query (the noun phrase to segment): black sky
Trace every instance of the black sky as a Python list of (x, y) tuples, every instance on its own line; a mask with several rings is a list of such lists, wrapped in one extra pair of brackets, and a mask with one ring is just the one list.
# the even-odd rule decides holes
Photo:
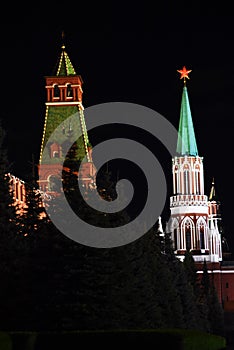
[[(84, 80), (83, 91), (83, 102), (85, 107), (104, 102), (123, 101), (141, 104), (154, 109), (168, 119), (174, 126), (178, 128), (182, 88), (182, 83), (176, 70), (184, 65), (191, 70), (190, 80), (187, 84), (199, 154), (204, 157), (205, 183), (207, 194), (214, 175), (217, 189), (222, 204), (223, 215), (227, 238), (234, 243), (234, 235), (232, 222), (233, 182), (234, 114), (234, 17), (216, 14), (194, 16), (190, 13), (185, 16), (173, 15), (173, 10), (168, 17), (161, 17), (160, 12), (140, 10), (134, 12), (117, 9), (112, 6), (111, 11), (105, 15), (97, 13), (93, 7), (91, 13), (80, 9), (65, 15), (61, 9), (59, 14), (45, 8), (31, 8), (28, 13), (9, 10), (5, 12), (5, 21), (1, 23), (1, 116), (7, 130), (9, 155), (15, 175), (23, 179), (30, 166), (32, 155), (38, 160), (45, 114), (45, 83), (44, 76), (51, 74), (60, 52), (62, 29), (65, 33), (66, 49), (75, 68)], [(170, 179), (170, 164), (165, 161), (165, 169)]]

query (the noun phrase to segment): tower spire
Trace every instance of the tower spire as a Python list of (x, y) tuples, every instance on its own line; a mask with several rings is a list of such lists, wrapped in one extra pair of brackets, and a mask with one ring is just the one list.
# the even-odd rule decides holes
[(63, 76), (61, 77), (68, 76), (73, 76), (77, 75), (77, 74), (71, 61), (67, 53), (65, 45), (65, 36), (64, 31), (62, 31), (61, 36), (61, 43), (62, 41), (61, 48), (61, 53), (58, 60), (54, 70), (54, 74), (52, 75), (59, 76)]
[(214, 177), (213, 176), (211, 189), (210, 191), (209, 200), (211, 201), (216, 200), (216, 196), (215, 185)]
[(187, 70), (185, 66), (181, 70), (177, 70), (181, 75), (180, 79), (184, 79), (184, 85), (183, 89), (181, 105), (180, 114), (180, 118), (178, 134), (177, 148), (176, 150), (178, 154), (184, 156), (184, 155), (197, 156), (198, 154), (197, 146), (196, 141), (193, 124), (190, 106), (187, 89), (186, 84), (186, 79), (190, 79), (188, 75), (192, 70)]
[(65, 49), (65, 39), (64, 41), (65, 37), (65, 34), (63, 29), (61, 35), (62, 43), (61, 48), (64, 49)]

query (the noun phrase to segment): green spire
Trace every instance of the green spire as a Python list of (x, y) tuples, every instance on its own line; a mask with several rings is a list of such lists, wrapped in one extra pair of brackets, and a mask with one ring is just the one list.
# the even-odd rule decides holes
[(62, 50), (58, 64), (56, 70), (56, 76), (63, 76), (76, 75), (76, 72), (65, 49), (65, 45), (62, 45)]
[(190, 107), (187, 90), (187, 87), (184, 85), (183, 89), (181, 107), (180, 114), (180, 118), (178, 134), (177, 148), (176, 151), (181, 155), (197, 156), (198, 154), (197, 146), (195, 136), (192, 118)]

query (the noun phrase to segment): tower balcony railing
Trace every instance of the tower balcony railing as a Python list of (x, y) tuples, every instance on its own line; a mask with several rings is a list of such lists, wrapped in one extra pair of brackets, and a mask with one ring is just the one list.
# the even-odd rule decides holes
[(183, 194), (179, 194), (170, 197), (170, 205), (171, 207), (180, 206), (207, 206), (208, 204), (208, 199), (207, 195), (197, 195), (193, 194), (187, 195)]

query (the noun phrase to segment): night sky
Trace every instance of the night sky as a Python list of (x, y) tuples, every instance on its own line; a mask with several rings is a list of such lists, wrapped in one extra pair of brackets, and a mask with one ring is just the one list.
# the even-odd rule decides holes
[[(1, 24), (1, 118), (7, 131), (8, 151), (14, 174), (23, 179), (29, 171), (33, 153), (36, 162), (38, 161), (45, 114), (45, 76), (51, 75), (61, 51), (61, 33), (64, 29), (66, 49), (77, 72), (84, 80), (83, 91), (83, 103), (85, 107), (100, 103), (116, 101), (132, 102), (150, 107), (164, 116), (177, 128), (178, 124), (183, 83), (177, 70), (185, 66), (192, 71), (187, 85), (199, 155), (204, 157), (205, 183), (205, 193), (209, 193), (212, 177), (215, 177), (216, 187), (221, 202), (226, 236), (234, 252), (233, 207), (233, 168), (234, 126), (234, 17), (213, 15), (199, 17), (185, 16), (169, 16), (166, 21), (156, 12), (139, 11), (129, 19), (125, 12), (118, 11), (119, 16), (97, 16), (92, 8), (92, 16), (86, 12), (78, 11), (70, 14), (63, 18), (63, 11), (59, 14), (48, 13), (46, 9), (29, 9), (29, 14), (6, 11), (5, 22)], [(166, 159), (164, 166), (170, 182), (171, 172), (170, 160)]]

